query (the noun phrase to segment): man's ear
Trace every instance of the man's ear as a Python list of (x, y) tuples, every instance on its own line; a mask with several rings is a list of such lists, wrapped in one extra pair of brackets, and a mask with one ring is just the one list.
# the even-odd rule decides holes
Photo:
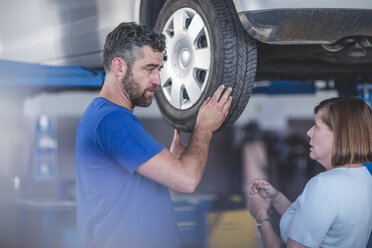
[(112, 71), (115, 75), (116, 77), (120, 78), (124, 78), (127, 68), (127, 64), (122, 58), (118, 57), (117, 57), (112, 60), (112, 64), (111, 65)]

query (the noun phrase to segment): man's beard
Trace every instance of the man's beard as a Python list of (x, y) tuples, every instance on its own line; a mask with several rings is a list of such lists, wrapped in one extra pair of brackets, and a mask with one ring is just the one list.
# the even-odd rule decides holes
[(126, 71), (125, 77), (121, 80), (122, 87), (124, 90), (131, 103), (132, 107), (138, 106), (143, 107), (147, 107), (151, 105), (152, 101), (152, 96), (146, 96), (146, 91), (151, 90), (155, 91), (156, 90), (156, 86), (145, 88), (147, 89), (142, 89), (137, 81), (133, 78), (132, 70), (129, 66)]

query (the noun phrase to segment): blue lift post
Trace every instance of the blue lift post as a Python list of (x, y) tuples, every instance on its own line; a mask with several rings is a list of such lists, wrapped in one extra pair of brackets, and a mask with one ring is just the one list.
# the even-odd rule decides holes
[(92, 70), (79, 66), (54, 66), (37, 64), (11, 61), (0, 60), (0, 87), (5, 86), (15, 87), (20, 86), (25, 86), (47, 88), (87, 88), (96, 89), (102, 87), (104, 81), (105, 75), (102, 70)]
[(264, 94), (269, 95), (290, 94), (315, 94), (316, 89), (313, 81), (309, 82), (287, 81), (275, 81), (271, 82), (266, 82), (263, 84), (256, 84), (252, 91), (252, 94)]

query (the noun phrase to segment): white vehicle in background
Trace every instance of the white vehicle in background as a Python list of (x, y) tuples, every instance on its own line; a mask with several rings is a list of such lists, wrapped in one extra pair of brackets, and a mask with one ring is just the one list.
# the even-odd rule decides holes
[(107, 0), (103, 1), (83, 0), (68, 0), (64, 1), (50, 0), (15, 0), (1, 2), (0, 13), (0, 59), (63, 65), (70, 64), (78, 64), (91, 68), (102, 68), (101, 54), (106, 34), (122, 21), (132, 21), (148, 25), (163, 33), (167, 39), (167, 53), (164, 59), (164, 67), (161, 73), (162, 83), (156, 95), (157, 103), (165, 119), (176, 128), (185, 131), (192, 130), (199, 107), (206, 98), (212, 94), (219, 84), (233, 87), (233, 100), (229, 115), (224, 125), (230, 125), (239, 117), (248, 102), (255, 80), (300, 80), (333, 79), (337, 83), (347, 79), (350, 86), (359, 81), (372, 81), (372, 0), (306, 0), (302, 1), (286, 0), (158, 0)]

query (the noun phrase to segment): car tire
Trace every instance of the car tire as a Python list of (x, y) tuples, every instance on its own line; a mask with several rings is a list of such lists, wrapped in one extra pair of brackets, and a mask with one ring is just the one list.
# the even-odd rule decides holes
[(155, 94), (157, 103), (164, 118), (174, 127), (182, 131), (191, 132), (195, 124), (198, 111), (205, 99), (214, 93), (218, 86), (222, 84), (233, 89), (232, 94), (233, 100), (227, 117), (220, 129), (234, 123), (243, 111), (250, 97), (254, 83), (257, 60), (256, 41), (246, 33), (239, 20), (234, 6), (231, 0), (168, 0), (163, 7), (156, 22), (155, 29), (165, 35), (167, 40), (167, 52), (164, 57), (164, 67), (160, 73), (161, 77), (161, 85)]

